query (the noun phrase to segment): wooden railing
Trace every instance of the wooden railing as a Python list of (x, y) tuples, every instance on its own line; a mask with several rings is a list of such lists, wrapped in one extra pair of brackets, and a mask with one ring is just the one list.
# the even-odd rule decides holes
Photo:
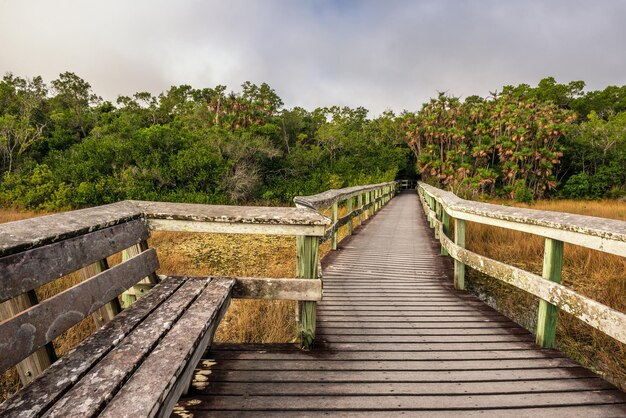
[[(321, 215), (327, 210), (331, 210), (332, 221), (320, 239), (316, 236), (303, 236), (297, 238), (297, 252), (298, 256), (297, 277), (302, 278), (316, 278), (321, 272), (319, 253), (319, 244), (332, 238), (332, 250), (336, 250), (339, 242), (339, 228), (347, 224), (348, 236), (353, 233), (352, 219), (357, 217), (357, 226), (361, 225), (366, 215), (371, 216), (393, 198), (397, 191), (397, 182), (391, 182), (380, 184), (334, 189), (316, 195), (295, 197), (294, 202), (297, 208), (312, 210)], [(316, 321), (316, 302), (312, 301), (300, 302), (300, 338), (302, 346), (306, 348), (311, 346), (315, 337)], [(339, 210), (343, 205), (346, 209), (346, 214), (339, 219)]]
[[(319, 243), (333, 237), (333, 250), (337, 247), (339, 227), (348, 224), (348, 234), (352, 233), (352, 219), (358, 216), (359, 225), (365, 213), (373, 214), (392, 198), (396, 190), (395, 182), (333, 190), (313, 196), (295, 198), (297, 208), (228, 206), (132, 201), (127, 201), (91, 208), (7, 223), (0, 225), (0, 322), (14, 318), (30, 308), (40, 305), (34, 290), (39, 286), (78, 270), (82, 280), (86, 281), (109, 270), (107, 257), (121, 250), (124, 262), (148, 250), (146, 225), (150, 230), (213, 233), (284, 235), (296, 236), (297, 248), (296, 278), (253, 278), (237, 277), (232, 293), (232, 298), (246, 298), (299, 301), (300, 306), (299, 336), (303, 347), (310, 347), (315, 337), (316, 303), (322, 296), (322, 284), (319, 257)], [(115, 298), (93, 312), (89, 311), (98, 326), (102, 326), (159, 282), (163, 276), (151, 273), (122, 294), (122, 304)], [(48, 343), (19, 364), (18, 370), (23, 383), (28, 383), (57, 359), (52, 345)], [(346, 216), (337, 219), (338, 206), (344, 204), (348, 210)], [(332, 220), (320, 213), (329, 207), (333, 208)], [(68, 251), (76, 252), (80, 257), (67, 258)]]
[[(537, 344), (546, 347), (553, 347), (555, 342), (557, 310), (561, 309), (622, 343), (626, 343), (626, 315), (578, 293), (560, 284), (564, 242), (624, 257), (626, 256), (626, 222), (587, 216), (502, 206), (464, 200), (451, 193), (419, 182), (417, 188), (425, 213), (442, 246), (442, 254), (451, 256), (454, 260), (454, 286), (459, 289), (464, 289), (465, 265), (525, 291), (540, 299), (536, 336)], [(469, 251), (465, 247), (465, 221), (467, 221), (534, 234), (545, 238), (543, 272), (540, 276)], [(449, 236), (452, 223), (454, 226), (454, 237)]]

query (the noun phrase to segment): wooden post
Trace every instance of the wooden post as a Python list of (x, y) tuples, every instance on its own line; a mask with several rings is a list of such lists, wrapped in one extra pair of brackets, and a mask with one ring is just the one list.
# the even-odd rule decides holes
[[(350, 216), (353, 210), (353, 197), (349, 197), (346, 202), (347, 214)], [(347, 226), (347, 231), (348, 235), (352, 235), (353, 230), (352, 223), (352, 218), (348, 221)]]
[[(435, 215), (436, 219), (440, 221), (441, 220), (440, 211), (440, 205), (438, 201), (434, 200), (435, 211)], [(436, 223), (433, 223), (433, 225), (435, 225), (434, 231), (434, 235), (436, 239), (439, 239), (439, 229), (436, 225)]]
[[(426, 199), (428, 208), (431, 210), (434, 210), (433, 198), (431, 196), (427, 196)], [(432, 218), (429, 211), (428, 217), (429, 223), (430, 228), (432, 229), (434, 225), (433, 219)]]
[[(158, 283), (158, 279), (155, 272), (138, 282), (139, 286), (133, 287), (122, 293), (122, 306), (124, 309), (129, 307), (139, 297), (146, 291), (146, 287), (150, 287)], [(143, 241), (127, 249), (122, 252), (122, 260), (125, 261), (135, 256), (148, 249), (147, 241)]]
[(332, 250), (336, 250), (337, 249), (338, 241), (338, 229), (336, 225), (338, 218), (338, 202), (335, 202), (332, 207), (332, 218), (334, 231), (332, 237)]
[[(107, 304), (96, 311), (92, 315), (93, 320), (98, 328), (110, 321), (122, 310), (121, 306), (117, 297)], [(80, 272), (81, 280), (84, 281), (108, 269), (109, 267), (106, 258), (81, 269)]]
[[(53, 363), (56, 359), (56, 355), (52, 343), (48, 343), (43, 347), (39, 349), (16, 365), (21, 384), (25, 385), (33, 380)], [(31, 290), (12, 299), (6, 301), (0, 304), (0, 322), (10, 318), (31, 307), (37, 304), (38, 300), (35, 291)]]
[(358, 221), (357, 222), (358, 226), (361, 226), (362, 224), (364, 214), (363, 213), (363, 194), (359, 194), (357, 198), (357, 205), (361, 212), (358, 217)]
[[(450, 227), (450, 218), (448, 214), (445, 210), (441, 204), (441, 212), (442, 224), (443, 234), (448, 237), (449, 237)], [(447, 250), (445, 249), (443, 245), (441, 245), (441, 255), (447, 256), (448, 254)]]
[[(318, 277), (319, 247), (319, 238), (312, 236), (299, 236), (296, 238), (297, 252), (297, 259), (296, 278), (302, 278), (315, 279)], [(310, 349), (314, 341), (316, 332), (316, 302), (308, 301), (303, 301), (301, 304), (301, 317), (299, 334), (301, 347), (305, 349)]]
[[(544, 300), (540, 300), (539, 305), (536, 341), (538, 345), (547, 348), (552, 348), (555, 346), (556, 328), (558, 308)], [(553, 282), (560, 283), (562, 269), (563, 251), (564, 245), (562, 241), (546, 238), (545, 243), (543, 270), (542, 277)]]
[[(465, 265), (459, 261), (455, 260), (454, 263), (454, 288), (461, 290), (465, 289)], [(460, 219), (454, 219), (455, 225), (454, 240), (455, 244), (465, 249), (465, 232), (466, 228), (465, 221)]]

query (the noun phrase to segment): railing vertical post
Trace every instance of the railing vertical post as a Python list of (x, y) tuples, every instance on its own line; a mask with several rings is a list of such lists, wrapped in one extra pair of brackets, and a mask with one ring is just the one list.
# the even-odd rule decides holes
[(368, 194), (368, 204), (372, 205), (368, 208), (368, 218), (369, 218), (373, 215), (374, 211), (373, 200), (373, 191), (369, 191)]
[(430, 209), (429, 213), (427, 214), (430, 228), (432, 229), (434, 226), (434, 221), (430, 212), (435, 210), (433, 198), (431, 196), (427, 196), (426, 199), (428, 208)]
[[(318, 275), (319, 249), (319, 238), (314, 236), (299, 236), (296, 238), (297, 252), (297, 260), (296, 277), (300, 278), (317, 279)], [(306, 349), (311, 348), (316, 335), (316, 302), (310, 301), (303, 301), (301, 304), (301, 317), (299, 334), (301, 346)]]
[[(25, 385), (33, 380), (46, 369), (56, 360), (56, 355), (52, 343), (48, 343), (43, 347), (39, 349), (16, 365), (21, 384)], [(7, 301), (0, 303), (0, 321), (8, 319), (33, 306), (39, 303), (34, 290), (31, 290)]]
[(332, 250), (336, 250), (337, 249), (338, 241), (338, 229), (336, 225), (338, 218), (338, 202), (335, 202), (332, 207), (332, 213), (333, 229), (334, 229), (332, 237)]
[[(347, 199), (346, 204), (347, 212), (348, 216), (351, 216), (353, 209), (353, 197), (351, 197)], [(348, 235), (352, 235), (352, 229), (353, 231), (352, 223), (352, 219), (351, 217), (347, 224), (347, 231)]]
[[(125, 261), (135, 256), (148, 249), (148, 244), (146, 241), (142, 241), (142, 242), (122, 251), (122, 260)], [(126, 291), (122, 295), (122, 307), (127, 308), (135, 302), (137, 298), (138, 287), (132, 287)], [(158, 283), (158, 278), (154, 272), (147, 277), (138, 282), (138, 284), (154, 284)]]
[[(440, 205), (441, 214), (442, 226), (442, 233), (447, 237), (449, 237), (450, 223), (450, 218), (443, 205)], [(445, 249), (443, 245), (441, 245), (441, 247), (440, 251), (441, 255), (447, 256), (448, 254), (447, 250)]]
[(357, 205), (360, 211), (357, 222), (359, 227), (360, 225), (361, 227), (362, 223), (364, 214), (363, 213), (363, 195), (361, 192), (357, 197)]
[[(454, 288), (461, 290), (465, 289), (465, 265), (456, 259), (454, 262)], [(455, 227), (454, 236), (454, 243), (460, 247), (465, 248), (465, 232), (466, 228), (465, 221), (460, 219), (455, 218), (454, 223)]]
[[(558, 310), (557, 307), (544, 300), (540, 300), (539, 304), (536, 340), (537, 344), (546, 348), (551, 348), (555, 347), (556, 327)], [(545, 243), (543, 270), (542, 277), (553, 282), (560, 283), (562, 269), (563, 251), (564, 245), (562, 241), (546, 238)]]
[[(435, 198), (434, 202), (435, 210), (435, 216), (438, 221), (441, 221), (440, 204)], [(435, 227), (434, 229), (434, 233), (435, 239), (439, 239), (439, 228), (437, 227), (437, 223), (434, 223)]]
[[(122, 309), (118, 298), (116, 297), (92, 314), (92, 317), (97, 327), (100, 327), (113, 319)], [(84, 281), (108, 269), (109, 267), (106, 259), (102, 259), (97, 262), (82, 268), (80, 271), (81, 280)]]

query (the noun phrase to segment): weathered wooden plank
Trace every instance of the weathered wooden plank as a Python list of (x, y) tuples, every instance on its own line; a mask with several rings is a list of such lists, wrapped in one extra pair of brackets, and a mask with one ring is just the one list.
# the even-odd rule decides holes
[(146, 223), (139, 219), (134, 220), (58, 242), (1, 258), (0, 267), (3, 282), (0, 288), (0, 302), (40, 286), (98, 261), (122, 250), (147, 238), (148, 232)]
[(326, 209), (336, 202), (345, 200), (363, 193), (369, 194), (373, 191), (381, 188), (391, 183), (382, 183), (371, 185), (350, 187), (339, 189), (332, 189), (316, 195), (306, 196), (300, 196), (294, 197), (294, 202), (296, 206), (307, 207), (317, 210)]
[(64, 240), (143, 217), (141, 211), (130, 202), (126, 201), (91, 208), (56, 214), (0, 224), (0, 253), (1, 257)]
[[(543, 347), (551, 348), (555, 347), (556, 335), (556, 327), (558, 310), (557, 307), (549, 303), (544, 300), (540, 300), (539, 303), (537, 319), (537, 344)], [(550, 239), (545, 239), (545, 246), (542, 278), (556, 283), (560, 283), (562, 269), (563, 255), (563, 242)]]
[[(151, 273), (137, 282), (134, 286), (122, 293), (122, 303), (124, 308), (127, 308), (138, 299), (137, 298), (142, 296), (153, 288), (159, 281), (156, 272), (151, 272)], [(147, 241), (144, 240), (139, 243), (122, 250), (122, 261), (124, 262), (137, 255), (149, 249)]]
[[(234, 283), (234, 279), (212, 280), (193, 304), (187, 308), (184, 314), (177, 322), (123, 387), (109, 403), (100, 416), (117, 418), (131, 412), (134, 416), (169, 416), (176, 401), (191, 378), (191, 373), (213, 337), (214, 332), (230, 301), (230, 293)], [(155, 380), (155, 376), (161, 377)]]
[(487, 334), (475, 335), (447, 335), (445, 336), (437, 335), (374, 335), (370, 334), (364, 335), (319, 335), (319, 340), (334, 343), (341, 343), (345, 342), (366, 344), (373, 343), (452, 343), (472, 342), (474, 343), (483, 342), (515, 342), (522, 341), (529, 342), (534, 340), (533, 336), (528, 334), (485, 335)]
[(0, 372), (5, 370), (54, 339), (67, 329), (110, 301), (124, 290), (132, 285), (135, 281), (158, 268), (158, 263), (155, 250), (152, 249), (126, 262), (103, 272), (21, 313), (10, 320), (0, 323), (0, 335), (7, 336), (0, 341), (0, 350), (4, 353), (0, 359)]
[[(108, 303), (95, 311), (92, 315), (95, 324), (98, 328), (102, 326), (113, 319), (113, 318), (122, 311), (121, 305), (117, 297), (115, 297)], [(81, 269), (80, 272), (81, 280), (84, 281), (108, 269), (109, 267), (107, 259), (105, 258), (96, 262)]]
[(556, 380), (526, 381), (471, 382), (466, 383), (432, 382), (425, 383), (413, 382), (388, 382), (366, 383), (355, 382), (341, 383), (311, 382), (302, 383), (296, 382), (267, 384), (263, 382), (250, 382), (234, 383), (220, 382), (214, 383), (200, 370), (193, 385), (199, 395), (261, 396), (276, 395), (304, 396), (311, 395), (342, 395), (367, 396), (384, 394), (389, 395), (433, 395), (438, 394), (446, 396), (463, 395), (477, 395), (490, 394), (551, 392), (558, 396), (558, 392), (568, 392), (584, 390), (599, 390), (614, 389), (610, 384), (598, 378), (591, 378)]
[(164, 282), (154, 288), (152, 292), (128, 309), (116, 316), (116, 320), (106, 324), (76, 347), (75, 350), (62, 357), (27, 387), (23, 389), (0, 406), (0, 416), (19, 416), (25, 418), (40, 416), (64, 393), (129, 333), (157, 307), (179, 288), (183, 281), (182, 279), (172, 279)]
[(194, 403), (184, 403), (190, 410), (203, 409), (209, 407), (221, 410), (237, 410), (246, 409), (271, 411), (276, 410), (313, 410), (342, 411), (347, 409), (368, 410), (375, 410), (379, 411), (401, 409), (446, 410), (451, 413), (456, 409), (485, 409), (501, 407), (504, 401), (511, 408), (546, 406), (561, 406), (621, 403), (616, 390), (602, 390), (596, 391), (561, 392), (558, 397), (551, 393), (503, 394), (473, 395), (460, 395), (447, 397), (443, 403), (440, 396), (424, 395), (389, 396), (287, 396), (248, 396), (236, 397), (219, 395), (208, 397), (197, 397)]
[[(588, 405), (545, 407), (515, 408), (509, 409), (505, 408), (452, 410), (431, 410), (397, 409), (393, 410), (393, 414), (418, 418), (447, 418), (451, 416), (501, 418), (536, 418), (539, 414), (557, 418), (600, 418), (625, 416), (626, 412), (626, 406), (622, 404), (599, 404), (597, 405)], [(188, 409), (184, 406), (192, 401), (188, 401), (178, 406), (174, 413), (174, 417), (188, 418), (192, 416), (196, 418), (215, 416), (215, 412), (210, 410)], [(220, 410), (218, 415), (222, 418), (240, 417), (243, 413), (247, 417), (265, 417), (269, 414), (267, 410), (228, 411)], [(347, 418), (377, 417), (381, 415), (381, 411), (363, 410), (356, 411), (346, 410), (335, 413)], [(319, 410), (303, 410), (298, 412), (298, 416), (315, 417), (325, 417), (329, 415), (329, 411)], [(294, 416), (294, 410), (282, 411), (272, 410), (270, 414), (274, 417), (290, 417)]]
[(515, 369), (497, 370), (458, 370), (453, 373), (448, 370), (408, 371), (354, 371), (350, 373), (340, 370), (310, 370), (304, 373), (298, 370), (275, 370), (270, 373), (266, 371), (244, 370), (217, 370), (211, 373), (211, 379), (215, 382), (264, 382), (268, 383), (281, 382), (384, 382), (395, 381), (418, 382), (460, 382), (532, 380), (541, 379), (571, 379), (596, 377), (593, 373), (582, 368), (546, 368), (542, 369), (527, 369), (519, 370)]
[(322, 281), (318, 279), (298, 279), (274, 278), (234, 277), (235, 283), (232, 296), (233, 298), (256, 299), (283, 300), (308, 301), (318, 301), (322, 300)]
[[(253, 360), (248, 359), (236, 360), (202, 360), (201, 367), (213, 371), (243, 370), (270, 371), (302, 371), (302, 372), (331, 370), (338, 371), (414, 371), (477, 370), (533, 369), (550, 368), (581, 368), (578, 364), (567, 358), (554, 358), (542, 359), (536, 358), (531, 360), (525, 359), (503, 360), (374, 360), (361, 360), (357, 361), (343, 360), (330, 361), (326, 359), (320, 360), (265, 360), (261, 359)], [(605, 388), (614, 388), (607, 383)]]
[(106, 404), (133, 372), (141, 363), (159, 340), (166, 334), (183, 314), (185, 310), (207, 286), (209, 279), (189, 279), (169, 298), (120, 342), (57, 402), (48, 412), (50, 416), (77, 417), (93, 416), (104, 408)]
[[(56, 359), (56, 355), (53, 344), (49, 343), (39, 349), (19, 363), (16, 367), (22, 385), (26, 385), (32, 381), (53, 363)], [(35, 292), (32, 290), (0, 304), (0, 322), (9, 319), (23, 311), (38, 304), (38, 299)]]
[(452, 257), (475, 269), (534, 295), (546, 301), (571, 314), (586, 323), (623, 343), (626, 343), (626, 314), (610, 308), (557, 283), (545, 279), (540, 276), (488, 258), (459, 247), (446, 237), (442, 237), (442, 242)]
[(452, 193), (441, 190), (420, 182), (418, 187), (422, 192), (435, 197), (446, 205), (450, 215), (454, 218), (491, 225), (538, 235), (626, 257), (626, 222), (618, 220), (558, 212), (521, 208), (470, 201), (459, 198)]
[[(233, 359), (246, 360), (304, 360), (355, 361), (390, 360), (403, 361), (458, 360), (459, 356), (458, 351), (340, 351), (334, 350), (330, 351), (320, 350), (302, 351), (292, 346), (286, 347), (279, 345), (256, 345), (257, 349), (247, 349), (250, 345), (234, 345), (233, 349), (224, 349), (223, 344), (217, 344), (210, 352), (208, 359), (213, 360), (225, 361)], [(522, 359), (531, 362), (535, 359), (558, 358), (564, 358), (563, 354), (555, 350), (539, 349), (535, 347), (527, 350), (501, 350), (479, 351), (464, 351), (463, 360), (509, 360)]]
[(324, 225), (277, 224), (267, 223), (260, 224), (244, 223), (233, 223), (221, 221), (216, 221), (212, 222), (206, 221), (185, 220), (171, 219), (158, 219), (148, 218), (148, 225), (151, 230), (181, 232), (214, 233), (243, 234), (286, 235), (292, 236), (307, 235), (320, 237), (324, 235), (326, 229)]

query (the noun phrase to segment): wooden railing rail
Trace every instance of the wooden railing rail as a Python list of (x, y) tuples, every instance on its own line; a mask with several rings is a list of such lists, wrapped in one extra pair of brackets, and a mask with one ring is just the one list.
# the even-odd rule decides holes
[[(540, 298), (537, 327), (537, 344), (546, 347), (554, 347), (555, 341), (557, 310), (562, 309), (594, 328), (626, 344), (626, 314), (613, 309), (560, 284), (564, 241), (573, 244), (624, 257), (626, 253), (626, 222), (586, 216), (503, 206), (464, 200), (453, 194), (419, 182), (417, 188), (424, 211), (442, 246), (442, 254), (449, 255), (455, 260), (454, 283), (456, 288), (464, 289), (465, 265), (525, 291)], [(538, 235), (545, 238), (543, 274), (540, 276), (475, 253), (465, 249), (465, 221), (469, 221)], [(451, 222), (454, 222), (454, 237), (449, 237)]]
[[(350, 187), (339, 189), (333, 189), (319, 194), (308, 196), (298, 196), (294, 198), (295, 206), (301, 210), (309, 209), (321, 216), (323, 211), (331, 209), (332, 222), (321, 236), (302, 236), (297, 238), (297, 250), (298, 258), (297, 277), (306, 278), (316, 278), (321, 273), (319, 251), (319, 244), (332, 238), (332, 250), (336, 250), (339, 242), (339, 228), (347, 224), (348, 235), (352, 234), (352, 219), (357, 217), (357, 227), (362, 224), (366, 213), (368, 217), (373, 215), (388, 202), (398, 192), (397, 181), (372, 185)], [(316, 302), (301, 302), (300, 306), (301, 328), (301, 339), (303, 347), (310, 347), (315, 336), (316, 322)], [(340, 205), (346, 207), (346, 215), (338, 218)]]

